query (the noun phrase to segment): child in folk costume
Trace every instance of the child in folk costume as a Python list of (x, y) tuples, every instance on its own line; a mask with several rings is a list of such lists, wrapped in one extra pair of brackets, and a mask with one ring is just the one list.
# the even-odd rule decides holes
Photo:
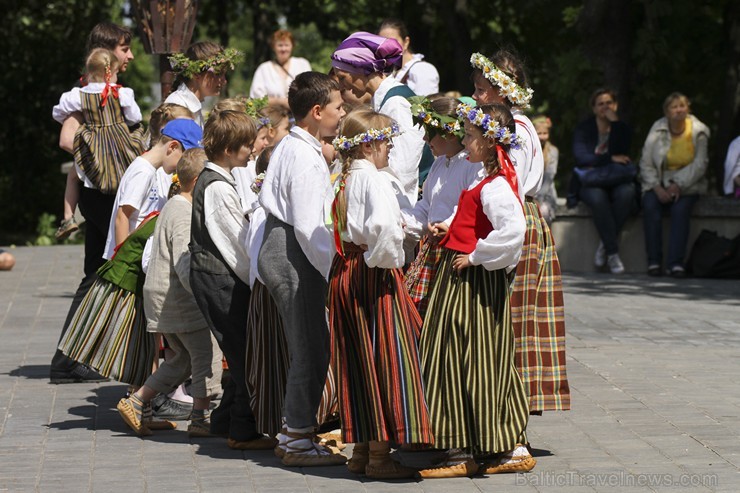
[(259, 433), (250, 406), (250, 398), (245, 381), (246, 320), (250, 293), (249, 286), (249, 262), (245, 244), (248, 223), (244, 216), (231, 171), (234, 167), (244, 166), (250, 153), (256, 133), (255, 123), (245, 112), (226, 110), (210, 116), (204, 128), (203, 144), (209, 160), (199, 177), (193, 193), (193, 208), (190, 245), (191, 261), (190, 283), (198, 305), (208, 325), (215, 336), (228, 364), (231, 377), (218, 408), (211, 415), (211, 429), (214, 434), (228, 434), (227, 445), (234, 450), (271, 449), (276, 445), (274, 440)]
[(188, 431), (189, 436), (209, 436), (210, 428), (208, 413), (210, 399), (206, 380), (212, 373), (211, 366), (212, 354), (211, 333), (198, 307), (190, 287), (189, 278), (190, 265), (188, 248), (192, 210), (192, 193), (198, 174), (202, 171), (206, 158), (205, 152), (198, 147), (185, 152), (177, 165), (177, 174), (181, 188), (180, 194), (173, 197), (162, 210), (154, 231), (152, 253), (143, 290), (148, 331), (166, 335), (169, 348), (173, 354), (165, 360), (133, 395), (120, 401), (117, 408), (124, 421), (139, 435), (151, 435), (151, 423), (143, 418), (144, 409), (151, 405), (151, 400), (159, 393), (167, 393), (181, 384), (192, 374), (192, 382), (190, 389), (194, 401)]
[(141, 124), (142, 114), (134, 98), (133, 90), (116, 84), (120, 62), (112, 51), (102, 48), (95, 48), (89, 55), (86, 62), (87, 85), (81, 88), (76, 87), (62, 95), (59, 102), (53, 109), (53, 118), (62, 124), (74, 113), (82, 113), (83, 126), (74, 136), (74, 167), (68, 174), (64, 198), (63, 220), (56, 234), (57, 239), (63, 239), (78, 229), (74, 216), (80, 194), (80, 181), (88, 188), (94, 188), (106, 194), (115, 194), (121, 176), (136, 156), (145, 150), (145, 132)]
[(514, 116), (517, 132), (524, 140), (523, 148), (512, 150), (511, 157), (517, 172), (527, 223), (527, 233), (512, 289), (511, 306), (516, 346), (516, 360), (517, 368), (528, 391), (531, 412), (538, 414), (546, 410), (570, 410), (570, 392), (566, 372), (564, 307), (560, 266), (551, 232), (534, 199), (542, 183), (544, 170), (543, 152), (535, 128), (522, 111), (528, 107), (533, 91), (526, 86), (527, 81), (521, 61), (510, 52), (502, 50), (489, 59), (478, 53), (473, 54), (470, 61), (475, 70), (472, 76), (475, 88), (474, 99), (480, 104), (501, 103), (510, 108)]
[(196, 123), (203, 127), (204, 121), (202, 110), (202, 103), (206, 97), (219, 95), (227, 83), (226, 76), (228, 71), (233, 71), (236, 65), (243, 57), (242, 53), (232, 48), (224, 48), (214, 42), (204, 41), (193, 43), (185, 53), (178, 53), (170, 56), (169, 60), (173, 70), (177, 75), (173, 85), (176, 89), (165, 98), (165, 103), (174, 103), (188, 108), (194, 115)]
[(321, 153), (321, 138), (336, 136), (336, 129), (344, 112), (338, 84), (327, 75), (315, 72), (305, 72), (297, 76), (290, 86), (288, 101), (297, 123), (274, 151), (258, 198), (266, 214), (264, 237), (259, 253), (258, 267), (260, 275), (280, 310), (290, 361), (283, 409), (287, 431), (279, 435), (283, 464), (289, 466), (315, 466), (344, 464), (347, 458), (315, 443), (316, 414), (325, 384), (330, 355), (330, 343), (325, 311), (327, 287), (326, 280), (334, 253), (331, 235), (325, 224), (327, 210), (331, 202), (332, 192), (328, 167)]
[(557, 200), (558, 196), (554, 181), (557, 173), (559, 154), (559, 149), (550, 142), (550, 133), (552, 126), (552, 122), (550, 118), (544, 115), (539, 115), (532, 120), (542, 147), (544, 164), (543, 180), (540, 190), (536, 193), (535, 198), (538, 205), (543, 216), (549, 225), (551, 225), (556, 215)]
[[(77, 310), (64, 337), (59, 345), (59, 349), (70, 358), (94, 368), (103, 375), (136, 386), (142, 385), (151, 372), (156, 349), (153, 334), (147, 334), (142, 304), (142, 292), (144, 277), (141, 261), (145, 245), (154, 230), (154, 222), (150, 216), (142, 220), (134, 231), (127, 233), (109, 260), (97, 272), (98, 276)], [(146, 165), (153, 168), (161, 166), (171, 173), (185, 150), (199, 146), (201, 133), (199, 127), (191, 120), (174, 120), (166, 125), (158, 142), (147, 154)]]
[[(528, 415), (527, 394), (514, 365), (514, 343), (510, 317), (508, 273), (514, 269), (520, 256), (526, 225), (518, 190), (517, 177), (507, 151), (521, 145), (511, 114), (504, 105), (490, 105), (475, 109), (462, 103), (458, 109), (466, 130), (463, 142), (471, 160), (484, 162), (474, 182), (460, 195), (456, 213), (441, 244), (443, 251), (438, 272), (433, 284), (420, 344), (422, 369), (434, 436), (438, 447), (449, 449), (445, 462), (439, 467), (420, 471), (423, 478), (437, 478), (473, 475), (478, 468), (472, 454), (503, 453), (502, 463), (484, 469), (486, 473), (531, 469), (535, 463), (525, 448), (517, 444), (524, 442)], [(440, 223), (433, 226), (439, 230), (448, 229), (446, 224)]]
[(440, 237), (433, 235), (429, 228), (430, 225), (444, 221), (451, 217), (461, 192), (466, 189), (475, 179), (482, 165), (470, 161), (461, 141), (465, 131), (457, 118), (456, 110), (459, 102), (456, 98), (442, 97), (430, 98), (416, 97), (410, 99), (412, 112), (415, 122), (423, 126), (427, 134), (426, 138), (436, 158), (424, 183), (421, 197), (411, 210), (402, 210), (405, 225), (404, 229), (407, 237), (421, 242), (418, 255), (406, 273), (406, 285), (421, 317), (425, 315), (428, 303), (428, 295), (430, 287), (436, 274), (443, 249), (439, 244)]
[[(289, 354), (281, 317), (277, 305), (264, 284), (258, 270), (259, 251), (263, 240), (266, 216), (264, 210), (258, 202), (250, 218), (247, 243), (250, 265), (250, 287), (252, 291), (248, 310), (246, 361), (247, 386), (250, 392), (252, 406), (259, 429), (272, 436), (283, 430), (283, 409), (288, 371), (290, 364)], [(335, 382), (330, 368), (327, 377), (327, 381), (317, 415), (317, 422), (321, 425), (334, 410), (336, 400)], [(255, 194), (259, 194), (274, 147), (270, 146), (262, 151), (256, 162), (257, 175), (252, 185)], [(278, 446), (275, 451), (281, 458), (283, 450)]]
[(334, 259), (330, 273), (329, 314), (338, 383), (339, 410), (344, 441), (357, 443), (348, 466), (351, 472), (384, 479), (414, 477), (417, 471), (402, 466), (389, 458), (390, 444), (433, 443), (419, 366), (418, 348), (421, 320), (405, 288), (401, 269), (405, 259), (400, 210), (393, 189), (379, 170), (387, 167), (392, 138), (398, 135), (398, 127), (389, 117), (361, 107), (346, 115), (334, 144), (344, 161), (332, 210), (335, 246), (339, 254)]

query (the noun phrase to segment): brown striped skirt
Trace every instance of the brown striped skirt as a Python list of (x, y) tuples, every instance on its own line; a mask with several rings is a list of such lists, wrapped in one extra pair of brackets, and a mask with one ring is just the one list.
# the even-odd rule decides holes
[(154, 334), (147, 332), (142, 300), (134, 294), (98, 277), (81, 303), (59, 347), (62, 352), (73, 360), (91, 367), (102, 375), (124, 383), (139, 386), (151, 375), (154, 362), (158, 349)]
[(430, 288), (437, 271), (442, 252), (442, 248), (436, 238), (431, 240), (429, 236), (424, 236), (420, 243), (419, 253), (405, 274), (405, 285), (422, 319), (424, 318), (428, 305), (428, 296)]
[(438, 448), (461, 448), (477, 453), (495, 453), (513, 450), (517, 443), (524, 443), (529, 411), (525, 389), (514, 365), (514, 339), (511, 325), (509, 301), (509, 287), (505, 270), (486, 271), (482, 266), (469, 266), (459, 274), (453, 271), (452, 262), (458, 253), (444, 248), (438, 272), (431, 290), (429, 306), (422, 333), (420, 348), (423, 375), (433, 432)]
[(349, 443), (367, 442), (371, 440), (390, 441), (400, 444), (416, 443), (431, 444), (434, 440), (431, 431), (419, 365), (418, 344), (421, 320), (405, 288), (401, 269), (368, 268), (360, 249), (346, 252), (346, 260), (339, 256), (335, 257), (330, 271), (328, 303), (335, 371), (338, 383), (339, 412), (342, 425), (343, 440)]
[[(290, 360), (281, 317), (278, 308), (268, 290), (260, 281), (256, 280), (251, 292), (247, 323), (246, 354), (246, 383), (251, 399), (250, 404), (257, 422), (257, 429), (272, 436), (278, 433), (282, 427), (283, 408)], [(316, 420), (321, 425), (337, 412), (336, 384), (330, 364)]]
[(512, 321), (515, 336), (516, 366), (528, 391), (530, 411), (570, 410), (570, 393), (566, 370), (564, 305), (560, 265), (551, 231), (535, 202), (528, 200), (524, 203), (527, 228), (523, 249), (512, 287), (511, 302)]

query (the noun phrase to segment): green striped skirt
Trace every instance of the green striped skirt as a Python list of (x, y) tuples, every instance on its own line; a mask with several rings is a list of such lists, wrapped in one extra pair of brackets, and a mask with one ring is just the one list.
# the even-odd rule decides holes
[[(251, 399), (250, 404), (257, 422), (257, 429), (272, 436), (276, 435), (282, 428), (283, 408), (290, 360), (281, 317), (278, 309), (268, 289), (257, 279), (251, 292), (247, 323), (246, 354), (246, 383)], [(330, 364), (326, 382), (317, 414), (317, 422), (321, 425), (337, 412), (336, 387), (332, 369)]]
[(369, 268), (365, 262), (362, 252), (347, 252), (346, 260), (339, 256), (334, 257), (329, 279), (328, 303), (335, 371), (338, 383), (339, 412), (342, 425), (343, 441), (350, 443), (366, 442), (371, 440), (392, 441), (398, 444), (413, 443), (431, 444), (434, 440), (431, 431), (419, 365), (418, 342), (421, 320), (405, 287), (401, 269)]
[(530, 411), (570, 410), (570, 392), (566, 368), (565, 317), (560, 265), (550, 229), (535, 202), (527, 200), (524, 205), (527, 229), (521, 257), (517, 267), (511, 294), (511, 309), (515, 340), (515, 364), (528, 392)]
[(90, 366), (102, 375), (124, 383), (139, 386), (151, 375), (157, 349), (154, 334), (147, 332), (142, 300), (129, 291), (122, 289), (103, 279), (97, 278), (77, 310), (63, 339), (58, 347), (65, 355), (78, 362)]
[(513, 450), (517, 444), (526, 442), (525, 432), (529, 411), (525, 389), (514, 365), (514, 342), (510, 316), (509, 289), (505, 270), (488, 271), (480, 266), (467, 267), (459, 275), (452, 270), (452, 263), (457, 253), (445, 248), (431, 292), (429, 305), (420, 342), (420, 351), (423, 375), (433, 432), (438, 448), (462, 448), (477, 453), (495, 453)]

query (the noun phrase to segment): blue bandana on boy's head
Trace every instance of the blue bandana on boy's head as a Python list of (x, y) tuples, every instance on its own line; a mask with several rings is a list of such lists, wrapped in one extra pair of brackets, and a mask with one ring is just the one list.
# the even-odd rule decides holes
[(200, 126), (191, 119), (185, 118), (178, 118), (168, 122), (161, 131), (161, 134), (171, 138), (179, 142), (183, 146), (183, 150), (188, 150), (194, 148), (202, 148), (202, 130)]

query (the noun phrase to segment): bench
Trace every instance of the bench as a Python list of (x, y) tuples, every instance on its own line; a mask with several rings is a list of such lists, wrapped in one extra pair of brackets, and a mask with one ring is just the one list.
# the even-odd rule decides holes
[[(600, 239), (595, 228), (589, 207), (581, 202), (574, 208), (568, 209), (565, 205), (565, 199), (558, 199), (557, 217), (551, 227), (562, 269), (566, 272), (587, 272), (596, 270), (593, 264), (594, 254)], [(687, 257), (696, 238), (703, 229), (716, 231), (719, 235), (732, 238), (740, 234), (740, 201), (731, 198), (715, 196), (702, 196), (696, 204), (692, 212)], [(620, 244), (620, 256), (628, 273), (645, 273), (647, 268), (642, 217), (642, 212), (630, 218), (623, 229)], [(666, 256), (669, 225), (669, 219), (666, 215), (663, 220), (664, 260)]]

